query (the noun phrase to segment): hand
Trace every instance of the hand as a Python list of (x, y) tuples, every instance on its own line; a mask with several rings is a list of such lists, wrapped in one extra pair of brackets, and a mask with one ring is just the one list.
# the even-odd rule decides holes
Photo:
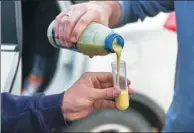
[[(97, 109), (103, 108), (114, 109), (116, 108), (115, 103), (115, 102), (107, 99), (113, 99), (118, 96), (120, 95), (120, 89), (116, 88), (113, 87), (113, 78), (111, 73), (105, 72), (103, 72), (99, 73), (95, 72), (93, 73), (86, 73), (82, 75), (80, 79), (75, 82), (67, 91), (64, 96), (63, 101), (62, 110), (66, 119), (69, 120), (75, 120), (83, 118), (90, 114)], [(131, 93), (131, 89), (129, 87), (129, 94)], [(128, 85), (130, 85), (130, 81), (128, 81)]]
[[(57, 37), (60, 39), (61, 43), (67, 47), (70, 47), (78, 41), (84, 30), (91, 22), (95, 22), (100, 23), (106, 26), (110, 25), (109, 24), (109, 20), (114, 9), (118, 12), (119, 12), (118, 7), (119, 9), (119, 6), (117, 2), (113, 1), (102, 1), (97, 2), (91, 1), (91, 2), (74, 5), (66, 9), (62, 12), (56, 17), (56, 22), (54, 28), (56, 38)], [(112, 21), (116, 21), (117, 20), (111, 19)], [(114, 12), (114, 14), (119, 14), (115, 12)]]

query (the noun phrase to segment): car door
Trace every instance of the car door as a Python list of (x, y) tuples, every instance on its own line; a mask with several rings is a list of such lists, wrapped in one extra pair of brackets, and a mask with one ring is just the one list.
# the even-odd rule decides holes
[(21, 90), (21, 72), (22, 74), (21, 67), (21, 60), (22, 40), (22, 32), (21, 5), (21, 1), (0, 1), (1, 9), (1, 23), (0, 27), (1, 31), (1, 40), (0, 38), (1, 46), (1, 92), (8, 92), (14, 94), (19, 95)]

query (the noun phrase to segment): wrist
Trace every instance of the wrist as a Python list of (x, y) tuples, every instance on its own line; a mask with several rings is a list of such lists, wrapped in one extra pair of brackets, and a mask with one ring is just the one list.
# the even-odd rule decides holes
[(122, 10), (121, 9), (119, 2), (116, 0), (114, 1), (90, 1), (90, 3), (93, 3), (98, 4), (105, 8), (106, 12), (108, 12), (109, 16), (109, 27), (113, 27), (115, 25), (120, 21), (121, 15)]
[(72, 109), (71, 108), (73, 104), (67, 94), (69, 92), (65, 92), (63, 98), (61, 108), (63, 114), (64, 120), (65, 120), (67, 124), (71, 123), (71, 121), (75, 120), (73, 119), (72, 119), (68, 116), (70, 115), (72, 111), (71, 112)]
[(58, 128), (62, 127), (67, 126), (67, 124), (65, 120), (64, 119), (63, 114), (61, 108), (62, 101), (64, 93), (59, 93), (61, 94), (46, 95), (48, 96), (43, 95), (40, 97), (38, 107), (40, 111), (45, 125), (46, 125), (45, 127), (49, 130), (53, 129), (54, 128)]
[[(66, 125), (68, 125), (68, 126), (72, 124), (72, 121), (69, 120), (67, 117), (67, 113), (65, 107), (67, 106), (67, 104), (65, 104), (65, 101), (64, 98), (65, 98), (65, 94), (66, 92), (65, 91), (62, 99), (62, 102), (61, 102), (61, 111), (62, 111), (62, 114)], [(65, 105), (66, 105), (66, 106)]]

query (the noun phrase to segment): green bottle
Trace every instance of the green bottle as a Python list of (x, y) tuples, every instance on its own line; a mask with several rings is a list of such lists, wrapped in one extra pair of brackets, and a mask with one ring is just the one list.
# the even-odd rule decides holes
[(89, 56), (99, 56), (106, 55), (110, 53), (114, 53), (113, 46), (115, 43), (123, 48), (124, 46), (124, 39), (119, 35), (113, 32), (113, 30), (103, 25), (98, 23), (94, 23), (94, 22), (88, 25), (88, 26), (84, 31), (80, 38), (74, 46), (69, 48), (65, 47), (64, 45), (60, 43), (59, 39), (55, 37), (55, 34), (53, 29), (55, 21), (53, 21), (49, 26), (47, 32), (47, 36), (49, 41), (54, 47), (59, 48), (63, 48), (79, 52)]

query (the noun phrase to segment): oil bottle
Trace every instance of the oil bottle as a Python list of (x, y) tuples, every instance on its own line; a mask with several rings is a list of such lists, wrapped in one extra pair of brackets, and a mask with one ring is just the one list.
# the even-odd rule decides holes
[(111, 29), (101, 24), (93, 22), (90, 24), (88, 26), (84, 31), (80, 38), (77, 42), (76, 44), (69, 48), (60, 43), (59, 38), (55, 37), (54, 28), (55, 19), (49, 26), (47, 32), (47, 36), (49, 41), (54, 47), (59, 48), (63, 48), (71, 50), (82, 53), (82, 54), (87, 55), (91, 57), (96, 56), (101, 56), (106, 55), (110, 53), (115, 53), (114, 49), (113, 48), (113, 44), (115, 44), (120, 45), (123, 49), (124, 45), (124, 40), (121, 36), (116, 33)]

